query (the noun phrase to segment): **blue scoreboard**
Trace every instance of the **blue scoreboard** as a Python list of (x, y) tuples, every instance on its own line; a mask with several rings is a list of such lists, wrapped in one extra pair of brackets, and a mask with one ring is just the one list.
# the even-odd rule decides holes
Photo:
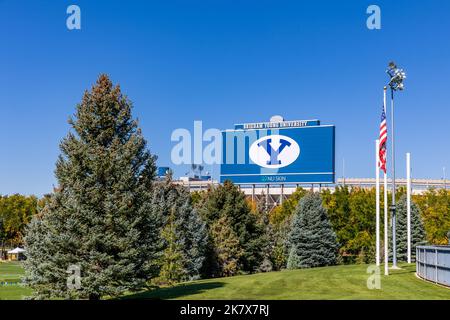
[(281, 120), (268, 122), (256, 123), (236, 124), (234, 129), (222, 131), (222, 157), (220, 181), (230, 180), (237, 184), (292, 184), (335, 183), (335, 125), (321, 125), (319, 120), (310, 120), (288, 121)]

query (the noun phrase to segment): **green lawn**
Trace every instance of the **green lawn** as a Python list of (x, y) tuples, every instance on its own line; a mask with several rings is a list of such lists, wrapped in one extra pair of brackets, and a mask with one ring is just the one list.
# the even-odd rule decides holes
[(133, 298), (189, 299), (450, 299), (450, 290), (416, 278), (415, 273), (415, 265), (402, 265), (402, 269), (394, 272), (389, 277), (381, 276), (381, 290), (369, 290), (366, 285), (369, 274), (366, 273), (368, 265), (347, 265), (340, 266), (266, 273), (197, 281), (183, 284), (170, 288), (159, 289), (129, 296)]
[[(340, 266), (266, 273), (196, 281), (183, 284), (173, 287), (154, 290), (126, 296), (126, 298), (195, 299), (446, 299), (450, 299), (450, 290), (416, 278), (415, 273), (415, 265), (402, 265), (402, 270), (392, 271), (389, 277), (381, 276), (381, 290), (369, 290), (366, 285), (369, 274), (366, 273), (367, 265), (348, 265)], [(7, 263), (0, 263), (0, 282), (17, 282), (24, 273), (20, 263)], [(30, 294), (30, 290), (19, 285), (0, 285), (0, 299), (20, 299)]]
[(20, 283), (23, 275), (23, 269), (20, 263), (16, 262), (0, 262), (0, 300), (17, 300), (21, 299), (25, 296), (29, 295), (31, 291), (27, 288), (23, 287)]

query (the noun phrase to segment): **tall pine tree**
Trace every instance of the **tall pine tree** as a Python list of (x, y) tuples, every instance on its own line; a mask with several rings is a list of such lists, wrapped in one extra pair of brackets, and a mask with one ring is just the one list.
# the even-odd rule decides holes
[[(397, 203), (397, 220), (396, 231), (397, 253), (397, 259), (401, 261), (407, 261), (407, 198), (404, 194)], [(419, 245), (423, 245), (426, 240), (426, 236), (423, 225), (419, 207), (411, 200), (411, 256), (414, 261), (416, 253), (415, 247)]]
[[(25, 282), (33, 288), (35, 298), (61, 297), (66, 298), (98, 299), (104, 296), (117, 296), (128, 290), (140, 289), (147, 280), (157, 275), (159, 268), (157, 264), (161, 247), (160, 234), (161, 218), (158, 211), (152, 208), (152, 187), (155, 174), (155, 157), (148, 151), (146, 142), (131, 113), (132, 104), (122, 93), (119, 86), (114, 86), (106, 75), (101, 75), (90, 92), (86, 90), (81, 103), (77, 105), (74, 117), (69, 120), (72, 130), (60, 145), (61, 153), (56, 165), (56, 177), (59, 185), (39, 217), (35, 218), (29, 226), (25, 239), (27, 254)], [(71, 288), (67, 284), (71, 266), (76, 266), (81, 271), (81, 288)]]
[(231, 276), (236, 274), (240, 269), (240, 259), (243, 253), (242, 249), (239, 245), (239, 241), (232, 228), (228, 217), (223, 216), (213, 223), (211, 227), (211, 236), (214, 246), (214, 254), (216, 258), (217, 268), (217, 276)]
[[(199, 204), (200, 212), (201, 216), (205, 219), (210, 229), (215, 222), (224, 217), (228, 220), (233, 231), (239, 241), (239, 245), (243, 252), (239, 260), (239, 264), (244, 272), (255, 272), (261, 264), (264, 258), (264, 254), (263, 249), (265, 246), (266, 237), (264, 237), (264, 230), (258, 222), (255, 214), (251, 212), (250, 206), (245, 197), (244, 193), (240, 191), (236, 185), (229, 181), (225, 181), (223, 185), (216, 187), (210, 189), (202, 200), (201, 204)], [(215, 264), (210, 261), (212, 267)], [(210, 275), (212, 272), (207, 271)]]
[[(188, 190), (184, 187), (173, 183), (170, 176), (165, 181), (159, 182), (155, 185), (155, 203), (164, 219), (165, 230), (164, 243), (165, 253), (160, 260), (163, 271), (167, 268), (167, 264), (173, 263), (166, 254), (176, 247), (182, 252), (179, 258), (179, 262), (182, 267), (178, 276), (174, 276), (170, 279), (167, 279), (163, 273), (161, 276), (162, 280), (170, 280), (170, 282), (174, 282), (184, 280), (194, 280), (200, 278), (201, 271), (205, 258), (205, 253), (208, 240), (208, 233), (206, 225), (192, 205), (192, 200)], [(171, 236), (172, 231), (175, 235)]]
[(185, 278), (187, 271), (184, 266), (185, 262), (185, 258), (183, 254), (183, 247), (184, 243), (177, 233), (175, 218), (176, 220), (175, 208), (172, 208), (171, 212), (163, 229), (162, 236), (165, 241), (166, 245), (162, 255), (162, 264), (160, 274), (160, 279), (170, 284), (172, 284), (180, 281)]
[(335, 234), (328, 219), (326, 210), (322, 205), (322, 199), (319, 193), (309, 193), (302, 198), (298, 205), (293, 219), (289, 236), (289, 254), (287, 266), (291, 269), (315, 267), (333, 265), (337, 263), (338, 247)]

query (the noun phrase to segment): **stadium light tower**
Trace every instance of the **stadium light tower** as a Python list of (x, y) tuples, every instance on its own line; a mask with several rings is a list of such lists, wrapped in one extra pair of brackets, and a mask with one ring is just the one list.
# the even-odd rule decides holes
[(395, 194), (396, 190), (395, 173), (395, 147), (394, 124), (394, 91), (400, 91), (404, 90), (404, 84), (403, 82), (406, 78), (406, 74), (403, 69), (398, 68), (396, 64), (392, 61), (388, 64), (388, 68), (386, 71), (390, 78), (389, 85), (391, 89), (391, 125), (392, 133), (391, 137), (392, 145), (392, 204), (391, 208), (392, 216), (392, 230), (393, 234), (392, 236), (393, 244), (392, 248), (393, 252), (393, 268), (397, 268), (396, 241), (396, 205)]

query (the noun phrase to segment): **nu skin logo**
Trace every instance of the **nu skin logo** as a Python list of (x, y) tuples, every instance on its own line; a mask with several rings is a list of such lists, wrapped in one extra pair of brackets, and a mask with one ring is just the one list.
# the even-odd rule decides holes
[(262, 167), (274, 169), (285, 167), (293, 163), (300, 155), (300, 147), (296, 141), (289, 137), (281, 135), (270, 135), (259, 139), (252, 144), (249, 151), (250, 159), (256, 164)]

